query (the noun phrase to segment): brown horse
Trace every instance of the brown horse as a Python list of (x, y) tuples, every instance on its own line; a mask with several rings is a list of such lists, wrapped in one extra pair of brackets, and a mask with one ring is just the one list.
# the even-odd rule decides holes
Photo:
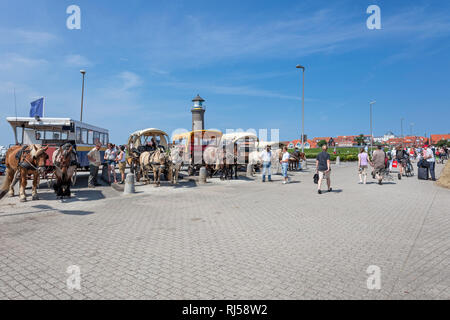
[(46, 163), (49, 157), (46, 152), (48, 147), (44, 147), (34, 144), (35, 145), (14, 146), (9, 149), (6, 154), (6, 165), (7, 169), (6, 174), (6, 178), (0, 192), (0, 200), (9, 192), (9, 196), (14, 196), (14, 187), (20, 177), (21, 182), (19, 195), (21, 203), (27, 201), (25, 191), (27, 184), (27, 179), (29, 174), (33, 174), (32, 200), (38, 200), (39, 198), (37, 194), (37, 188), (39, 181), (39, 174), (44, 172), (46, 167)]
[(53, 162), (55, 166), (55, 170), (56, 182), (53, 187), (58, 198), (62, 198), (66, 197), (70, 198), (71, 194), (70, 188), (72, 184), (72, 178), (76, 172), (77, 164), (77, 157), (75, 152), (73, 152), (73, 146), (60, 147), (58, 151), (54, 151)]
[(222, 180), (229, 179), (233, 179), (233, 168), (235, 171), (235, 177), (237, 180), (237, 172), (236, 149), (234, 148), (234, 144), (230, 143), (222, 146), (222, 148), (219, 147), (217, 150), (216, 159), (216, 170), (221, 172), (220, 179)]
[(296, 151), (292, 153), (291, 154), (289, 160), (289, 171), (294, 171), (292, 170), (298, 171), (299, 167), (299, 163), (301, 160), (306, 161), (306, 158), (305, 153), (304, 153)]
[(139, 182), (141, 177), (140, 162), (140, 158), (141, 152), (136, 148), (132, 148), (129, 152), (128, 165), (129, 163), (131, 172), (135, 174), (136, 181)]

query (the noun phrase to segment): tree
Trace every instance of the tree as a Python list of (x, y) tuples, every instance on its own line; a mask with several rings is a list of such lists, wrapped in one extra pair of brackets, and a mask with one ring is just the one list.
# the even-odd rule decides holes
[(445, 147), (450, 145), (449, 141), (448, 141), (444, 139), (443, 139), (438, 142), (436, 144), (437, 147)]
[(321, 149), (323, 145), (327, 145), (327, 144), (326, 140), (320, 140), (317, 144)]
[(365, 139), (364, 134), (360, 134), (359, 136), (354, 139), (354, 140), (357, 144), (358, 145), (360, 146), (365, 145), (365, 141), (364, 143)]

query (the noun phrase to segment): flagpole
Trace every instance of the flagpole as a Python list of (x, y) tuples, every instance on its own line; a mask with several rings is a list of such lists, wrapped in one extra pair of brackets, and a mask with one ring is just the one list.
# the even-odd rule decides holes
[(17, 112), (16, 97), (16, 92), (14, 87), (14, 97), (15, 107), (15, 111), (16, 123), (17, 121)]

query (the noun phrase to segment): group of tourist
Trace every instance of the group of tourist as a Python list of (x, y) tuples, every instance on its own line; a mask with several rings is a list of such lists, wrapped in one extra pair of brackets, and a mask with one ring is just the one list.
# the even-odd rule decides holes
[[(395, 151), (391, 151), (391, 165), (393, 160), (397, 160), (399, 171), (399, 180), (405, 174), (406, 166), (409, 165), (411, 150), (414, 152), (414, 156), (426, 162), (432, 181), (436, 181), (435, 172), (435, 162), (436, 157), (448, 157), (448, 149), (444, 147), (438, 149), (432, 148), (428, 145), (424, 145), (423, 149), (404, 149), (398, 146)], [(358, 157), (358, 172), (360, 184), (367, 184), (367, 176), (369, 169), (369, 164), (373, 169), (373, 177), (377, 179), (379, 185), (382, 185), (383, 177), (386, 169), (388, 169), (390, 160), (388, 156), (381, 146), (378, 146), (370, 158), (368, 152), (368, 148), (361, 148)], [(316, 156), (316, 175), (315, 180), (318, 185), (318, 194), (322, 194), (321, 186), (324, 180), (326, 180), (328, 193), (332, 191), (331, 184), (331, 176), (330, 155), (328, 152), (328, 146), (324, 145), (321, 152)], [(289, 181), (287, 174), (289, 154), (286, 146), (284, 148), (281, 162), (282, 166), (282, 172), (284, 179), (284, 184)], [(264, 183), (265, 179), (266, 168), (270, 168), (269, 156), (267, 154), (270, 148), (263, 154), (265, 160), (263, 163), (263, 173), (262, 178)], [(269, 172), (269, 182), (270, 180), (270, 170)]]
[[(405, 169), (411, 158), (426, 161), (431, 176), (431, 180), (435, 181), (435, 158), (448, 158), (449, 150), (444, 147), (436, 149), (426, 145), (422, 148), (407, 148), (398, 147), (388, 151), (388, 154), (383, 150), (382, 146), (378, 146), (370, 158), (367, 147), (361, 148), (358, 157), (358, 172), (360, 184), (366, 184), (369, 166), (373, 167), (373, 177), (378, 180), (378, 184), (382, 185), (383, 174), (387, 168), (392, 165), (392, 161), (396, 160), (399, 168), (399, 180), (404, 175)], [(106, 162), (108, 178), (108, 183), (124, 184), (125, 179), (126, 157), (126, 147), (108, 143), (107, 148), (103, 158)], [(318, 193), (322, 194), (321, 186), (324, 180), (326, 180), (328, 193), (332, 191), (331, 184), (331, 174), (330, 155), (328, 152), (328, 146), (324, 145), (321, 152), (316, 156), (316, 175), (315, 180), (318, 185)], [(99, 168), (102, 163), (100, 153), (101, 144), (99, 142), (88, 154), (90, 173), (88, 181), (88, 185), (91, 189), (99, 185), (97, 180)], [(261, 153), (260, 158), (262, 162), (262, 182), (266, 182), (266, 175), (269, 182), (272, 181), (271, 175), (272, 153), (270, 144)], [(290, 154), (287, 147), (284, 145), (280, 158), (283, 180), (283, 184), (289, 183), (288, 171)], [(118, 183), (116, 172), (116, 165), (118, 165), (121, 180)], [(158, 144), (152, 140), (149, 145), (151, 147)]]
[[(260, 158), (262, 162), (262, 182), (266, 182), (266, 174), (269, 182), (272, 181), (271, 176), (271, 170), (272, 156), (271, 147), (269, 144), (261, 153)], [(283, 147), (280, 161), (281, 165), (283, 180), (283, 184), (286, 184), (290, 182), (288, 175), (289, 164), (290, 154), (287, 147)]]
[[(117, 146), (111, 143), (108, 143), (107, 148), (104, 153), (104, 157), (102, 159), (106, 161), (106, 166), (108, 178), (108, 183), (111, 184), (112, 182), (116, 184), (124, 184), (125, 180), (126, 158), (126, 147), (122, 145), (123, 146)], [(99, 168), (102, 163), (100, 154), (101, 144), (97, 143), (95, 147), (89, 152), (87, 156), (88, 156), (90, 172), (88, 182), (88, 188), (94, 188), (99, 185), (98, 180), (98, 174)], [(116, 172), (116, 165), (118, 165), (121, 180), (118, 183)]]
[(367, 150), (362, 148), (358, 156), (358, 167), (360, 183), (365, 185), (367, 181), (367, 170), (369, 163), (374, 169), (373, 176), (377, 178), (379, 184), (382, 185), (383, 174), (386, 169), (392, 170), (393, 162), (396, 161), (399, 172), (399, 179), (404, 176), (408, 166), (411, 165), (410, 160), (415, 157), (419, 161), (421, 160), (426, 162), (426, 167), (428, 168), (432, 181), (436, 181), (435, 172), (435, 167), (436, 157), (440, 153), (447, 156), (447, 148), (440, 148), (436, 153), (436, 149), (425, 144), (422, 148), (416, 148), (418, 149), (411, 148), (407, 149), (400, 146), (391, 150), (386, 153), (381, 146), (377, 147), (372, 156), (372, 160), (370, 160)]

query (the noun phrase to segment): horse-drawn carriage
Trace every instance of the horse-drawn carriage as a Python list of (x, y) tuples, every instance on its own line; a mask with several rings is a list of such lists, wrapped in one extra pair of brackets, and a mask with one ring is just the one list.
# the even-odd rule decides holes
[(231, 133), (223, 134), (220, 145), (224, 152), (229, 154), (228, 156), (224, 153), (223, 162), (228, 162), (227, 164), (231, 170), (231, 176), (234, 173), (235, 178), (237, 178), (237, 174), (239, 169), (244, 169), (245, 171), (248, 164), (253, 164), (254, 161), (251, 159), (258, 158), (257, 146), (259, 142), (258, 137), (254, 133), (248, 132), (235, 132)]
[[(13, 128), (15, 139), (15, 145), (10, 147), (9, 154), (14, 154), (14, 159), (10, 158), (10, 165), (7, 169), (14, 172), (14, 176), (8, 176), (12, 185), (8, 187), (11, 195), (15, 183), (19, 178), (19, 173), (26, 176), (20, 177), (22, 184), (25, 184), (29, 174), (34, 174), (34, 184), (38, 183), (35, 177), (39, 174), (40, 178), (47, 179), (49, 186), (53, 185), (58, 196), (70, 196), (70, 185), (75, 184), (77, 168), (89, 168), (87, 153), (98, 143), (102, 144), (101, 152), (103, 153), (108, 140), (108, 130), (97, 127), (67, 118), (54, 118), (8, 117), (7, 120)], [(45, 162), (39, 162), (39, 168), (32, 164), (36, 161), (37, 155), (43, 156), (41, 151), (45, 151)], [(37, 198), (35, 187), (33, 187), (33, 198)], [(23, 166), (28, 167), (26, 171), (19, 169)], [(16, 167), (12, 162), (18, 162)], [(21, 199), (25, 198), (24, 193)]]
[[(165, 158), (169, 153), (169, 144), (168, 146), (169, 137), (167, 133), (157, 128), (149, 128), (141, 130), (132, 133), (128, 140), (128, 151), (127, 162), (130, 167), (130, 171), (135, 174), (138, 182), (142, 177), (147, 181), (147, 175), (150, 168), (144, 168), (143, 163), (150, 161), (150, 157), (153, 156), (155, 151)], [(162, 173), (168, 181), (170, 174), (169, 175), (170, 165), (166, 166), (161, 164), (158, 166), (162, 168)]]
[(233, 133), (227, 133), (222, 136), (222, 145), (228, 144), (232, 144), (236, 157), (236, 161), (238, 165), (248, 165), (249, 161), (250, 154), (255, 151), (257, 151), (257, 147), (259, 142), (258, 137), (254, 133), (248, 132), (235, 132)]
[(177, 148), (183, 148), (183, 163), (189, 167), (187, 169), (188, 175), (193, 176), (198, 172), (202, 166), (209, 165), (213, 165), (207, 155), (205, 157), (205, 151), (217, 149), (219, 147), (222, 136), (222, 132), (215, 130), (198, 130), (174, 135), (172, 138), (172, 144)]

